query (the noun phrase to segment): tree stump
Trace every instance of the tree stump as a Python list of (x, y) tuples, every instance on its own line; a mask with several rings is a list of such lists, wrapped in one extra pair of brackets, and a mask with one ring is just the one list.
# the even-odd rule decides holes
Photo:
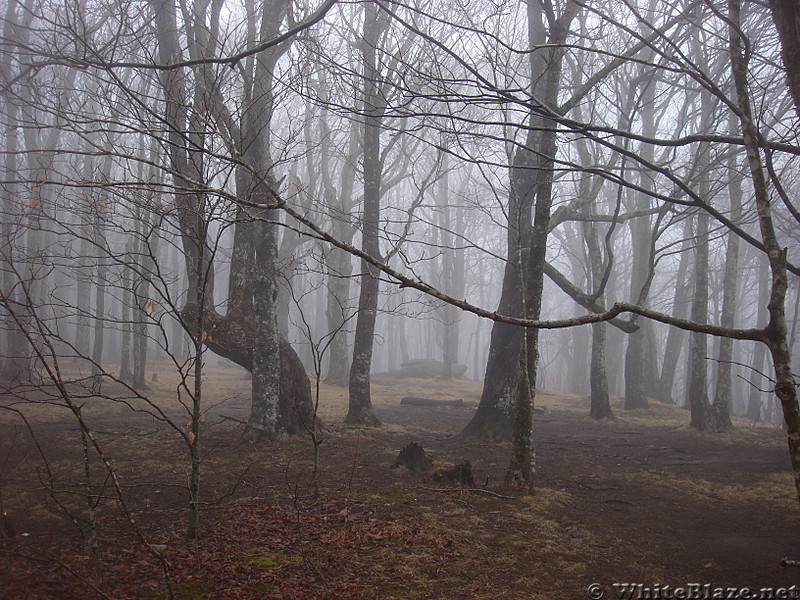
[(431, 470), (434, 462), (426, 454), (422, 446), (417, 442), (412, 442), (403, 448), (400, 452), (392, 467), (396, 468), (402, 465), (413, 473), (422, 473)]

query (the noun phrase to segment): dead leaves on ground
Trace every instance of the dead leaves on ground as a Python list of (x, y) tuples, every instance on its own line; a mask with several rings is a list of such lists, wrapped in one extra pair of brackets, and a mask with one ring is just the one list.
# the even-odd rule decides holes
[[(243, 599), (290, 598), (301, 600), (329, 598), (350, 599), (374, 598), (386, 586), (395, 586), (406, 556), (427, 557), (436, 562), (456, 554), (452, 544), (442, 536), (404, 522), (358, 514), (357, 510), (339, 503), (304, 507), (280, 507), (273, 505), (233, 507), (207, 513), (204, 538), (194, 542), (172, 532), (152, 534), (151, 544), (165, 559), (171, 572), (172, 586), (177, 598), (190, 599), (210, 598)], [(0, 600), (12, 599), (50, 600), (112, 597), (166, 599), (164, 573), (153, 555), (131, 535), (113, 535), (126, 525), (121, 520), (104, 524), (110, 537), (101, 537), (101, 577), (97, 576), (84, 540), (29, 539), (23, 544), (4, 543), (0, 548)], [(166, 517), (178, 527), (182, 515), (176, 511)]]

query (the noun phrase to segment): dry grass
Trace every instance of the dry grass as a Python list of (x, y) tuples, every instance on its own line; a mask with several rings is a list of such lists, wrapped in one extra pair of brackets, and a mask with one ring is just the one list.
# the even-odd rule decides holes
[[(306, 531), (299, 546), (275, 549), (244, 545), (251, 566), (265, 570), (312, 568), (327, 555), (374, 574), (373, 595), (385, 598), (545, 599), (583, 597), (587, 583), (614, 573), (654, 582), (695, 575), (695, 555), (674, 566), (683, 548), (660, 535), (676, 523), (661, 523), (660, 518), (695, 519), (684, 527), (711, 527), (695, 508), (729, 511), (717, 519), (751, 519), (756, 530), (761, 515), (785, 515), (792, 528), (798, 523), (790, 475), (777, 468), (762, 473), (739, 475), (731, 456), (784, 447), (781, 431), (740, 421), (736, 430), (723, 436), (694, 432), (687, 427), (688, 413), (677, 407), (654, 402), (648, 410), (623, 412), (620, 398), (612, 400), (620, 420), (598, 422), (588, 417), (588, 399), (565, 394), (539, 393), (537, 405), (546, 409), (539, 426), (544, 440), (539, 450), (545, 473), (535, 493), (526, 497), (500, 487), (509, 444), (464, 443), (451, 437), (471, 413), (466, 409), (419, 412), (399, 408), (400, 398), (409, 395), (477, 402), (481, 389), (477, 381), (404, 380), (373, 384), (375, 410), (392, 418), (380, 429), (349, 429), (340, 425), (347, 411), (347, 391), (322, 384), (319, 415), (326, 425), (321, 461), (322, 503), (332, 503), (345, 512)], [(180, 432), (188, 420), (177, 375), (164, 366), (143, 398), (133, 398), (118, 384), (104, 385), (102, 395), (87, 399), (84, 412), (145, 525), (176, 546), (185, 543), (179, 533), (185, 508), (188, 458)], [(306, 438), (284, 438), (267, 445), (251, 445), (238, 435), (249, 410), (250, 381), (242, 369), (209, 366), (204, 374), (203, 475), (204, 511), (210, 521), (218, 511), (257, 506), (267, 502), (297, 507), (299, 518), (305, 515), (312, 447)], [(71, 413), (58, 403), (36, 401), (12, 403), (27, 417), (45, 453), (44, 459), (14, 412), (0, 410), (0, 503), (39, 535), (65, 535), (75, 530), (53, 499), (74, 516), (86, 517), (80, 435)], [(466, 458), (509, 499), (460, 491), (430, 489), (420, 477), (388, 468), (401, 446), (422, 439), (435, 461), (444, 464)], [(104, 516), (114, 513), (111, 488), (96, 457), (92, 459), (93, 483), (108, 499), (100, 503)], [(212, 503), (236, 490), (222, 505)], [(171, 422), (153, 418), (160, 410)], [(717, 469), (718, 458), (731, 473)]]

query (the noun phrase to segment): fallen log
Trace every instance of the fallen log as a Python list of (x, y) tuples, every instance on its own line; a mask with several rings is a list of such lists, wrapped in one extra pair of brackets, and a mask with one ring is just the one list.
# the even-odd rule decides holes
[(400, 404), (410, 406), (456, 406), (461, 407), (465, 404), (463, 399), (451, 400), (434, 399), (421, 397), (407, 396), (401, 399)]

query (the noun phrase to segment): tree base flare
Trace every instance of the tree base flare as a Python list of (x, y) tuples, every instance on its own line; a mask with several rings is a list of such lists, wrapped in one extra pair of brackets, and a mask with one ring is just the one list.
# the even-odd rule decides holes
[[(259, 441), (273, 437), (278, 433), (297, 434), (310, 432), (314, 424), (314, 404), (311, 392), (310, 380), (301, 361), (287, 340), (280, 338), (280, 358), (281, 368), (277, 427), (275, 432), (266, 437), (259, 433), (249, 431), (257, 427), (248, 427), (247, 438)], [(222, 316), (214, 310), (208, 309), (203, 316), (204, 342), (209, 350), (235, 363), (251, 372), (253, 363), (252, 352), (255, 328), (251, 316), (244, 315), (232, 316)], [(192, 331), (197, 319), (197, 307), (188, 305), (180, 312), (187, 330)]]
[(352, 427), (378, 427), (382, 426), (382, 422), (375, 416), (371, 409), (355, 412), (349, 412), (344, 421), (344, 425)]

